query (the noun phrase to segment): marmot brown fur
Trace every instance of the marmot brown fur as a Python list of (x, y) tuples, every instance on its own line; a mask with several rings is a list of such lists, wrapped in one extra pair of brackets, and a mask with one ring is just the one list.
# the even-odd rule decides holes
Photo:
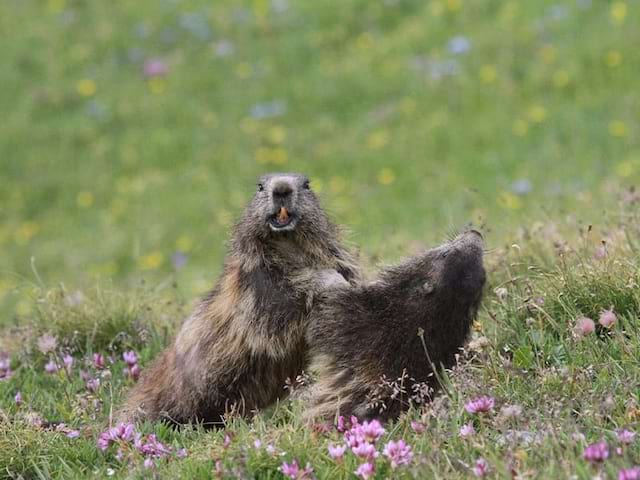
[(305, 177), (298, 174), (270, 174), (259, 179), (257, 191), (234, 230), (223, 272), (215, 287), (200, 303), (182, 326), (174, 342), (146, 369), (130, 393), (117, 417), (118, 421), (128, 421), (165, 419), (177, 423), (192, 421), (214, 424), (221, 422), (226, 411), (248, 413), (269, 405), (285, 394), (284, 386), (287, 378), (295, 378), (305, 366), (307, 359), (305, 335), (313, 294), (324, 285), (334, 282), (354, 282), (359, 276), (355, 261), (340, 242), (338, 229), (329, 221)]
[(328, 289), (317, 298), (308, 333), (312, 372), (318, 372), (318, 381), (312, 386), (307, 417), (330, 419), (337, 415), (355, 415), (361, 418), (393, 419), (412, 404), (428, 400), (438, 385), (436, 375), (440, 367), (451, 367), (468, 334), (479, 307), (485, 278), (482, 236), (472, 230), (441, 246), (430, 250), (382, 272), (376, 281), (353, 286), (344, 281), (339, 285)]

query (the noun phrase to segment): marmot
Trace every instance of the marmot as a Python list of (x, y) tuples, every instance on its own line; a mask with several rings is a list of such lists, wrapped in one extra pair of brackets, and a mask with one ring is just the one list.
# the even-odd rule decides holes
[(339, 415), (386, 420), (395, 418), (412, 403), (428, 400), (438, 385), (437, 374), (440, 367), (451, 367), (468, 334), (480, 304), (485, 279), (482, 236), (476, 230), (470, 230), (447, 243), (383, 271), (375, 281), (354, 286), (345, 283), (328, 289), (317, 297), (307, 336), (311, 358), (311, 370), (318, 373), (317, 383), (311, 387), (310, 404), (306, 413), (307, 419), (330, 418)]
[(339, 282), (356, 282), (359, 277), (358, 267), (350, 253), (340, 242), (338, 229), (328, 219), (303, 174), (268, 174), (260, 178), (255, 195), (235, 227), (222, 274), (213, 290), (202, 300), (182, 326), (174, 342), (145, 370), (116, 416), (119, 421), (130, 421), (163, 419), (176, 423), (196, 421), (211, 425), (222, 422), (224, 413), (232, 410), (244, 414), (268, 406), (286, 393), (285, 381), (300, 374), (307, 361), (306, 324), (314, 292), (323, 285)]

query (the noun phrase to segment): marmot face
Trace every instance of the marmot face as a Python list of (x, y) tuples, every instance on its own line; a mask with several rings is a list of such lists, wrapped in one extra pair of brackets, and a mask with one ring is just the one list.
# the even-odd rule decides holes
[[(295, 173), (276, 173), (263, 176), (259, 180), (256, 193), (247, 208), (246, 215), (253, 218), (252, 224), (256, 226), (261, 237), (269, 234), (276, 235), (295, 232), (299, 233), (312, 226), (314, 230), (321, 228), (326, 228), (327, 221), (323, 214), (317, 198), (311, 189), (309, 179), (303, 175)], [(321, 225), (315, 224), (319, 220)]]

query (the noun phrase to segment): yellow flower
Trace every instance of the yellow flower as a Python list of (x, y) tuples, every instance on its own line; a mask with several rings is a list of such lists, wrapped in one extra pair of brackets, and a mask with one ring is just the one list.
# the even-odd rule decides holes
[(619, 66), (622, 62), (622, 55), (619, 51), (615, 50), (612, 50), (606, 53), (605, 62), (609, 67), (614, 68)]
[(609, 123), (609, 132), (611, 136), (620, 138), (627, 136), (627, 127), (625, 123), (619, 120), (614, 120)]
[(530, 121), (535, 123), (539, 123), (543, 122), (546, 117), (546, 111), (544, 107), (539, 105), (533, 105), (529, 110), (527, 115)]
[(522, 119), (519, 119), (514, 122), (512, 129), (513, 134), (517, 135), (518, 136), (523, 136), (527, 134), (528, 130), (528, 122)]
[(185, 235), (181, 235), (176, 241), (176, 249), (182, 252), (189, 252), (192, 248), (192, 242), (191, 238)]
[(553, 76), (553, 81), (554, 85), (558, 88), (562, 88), (569, 84), (569, 75), (566, 71), (562, 70), (558, 70), (560, 71), (555, 72)]
[(154, 251), (150, 253), (139, 258), (138, 265), (141, 270), (152, 270), (156, 269), (162, 265), (164, 261), (164, 255), (159, 251)]
[(383, 185), (388, 185), (393, 184), (396, 178), (394, 172), (389, 168), (384, 168), (379, 171), (377, 178), (379, 183)]
[(376, 150), (380, 149), (384, 147), (388, 144), (390, 139), (390, 133), (386, 130), (379, 130), (375, 132), (368, 136), (367, 143), (367, 147), (372, 150)]
[(447, 0), (447, 7), (449, 11), (454, 12), (460, 10), (462, 5), (460, 0)]
[(15, 240), (17, 244), (22, 245), (26, 244), (38, 233), (40, 229), (39, 225), (34, 222), (28, 221), (20, 225), (20, 226), (16, 231), (14, 235)]
[(153, 77), (148, 80), (147, 83), (150, 92), (157, 95), (163, 94), (166, 90), (166, 80), (160, 77)]
[(522, 202), (519, 197), (509, 192), (503, 191), (498, 197), (497, 201), (498, 205), (511, 210), (516, 210), (522, 208)]
[(88, 79), (81, 79), (76, 84), (76, 90), (78, 94), (84, 97), (90, 97), (94, 95), (97, 90), (97, 86), (94, 80)]
[(627, 12), (627, 6), (625, 2), (619, 1), (615, 1), (617, 2), (613, 2), (610, 8), (610, 16), (613, 22), (617, 24), (621, 24), (624, 23)]
[(549, 44), (544, 46), (540, 49), (540, 55), (542, 59), (543, 63), (550, 64), (555, 60), (556, 56), (556, 50), (554, 46)]
[(481, 67), (479, 74), (480, 78), (483, 82), (488, 84), (492, 83), (496, 80), (497, 76), (497, 71), (494, 65), (485, 65)]
[(253, 70), (250, 64), (245, 62), (244, 62), (237, 64), (235, 67), (235, 72), (237, 77), (241, 79), (245, 79), (249, 78), (252, 74)]
[(287, 134), (286, 129), (281, 126), (274, 126), (269, 129), (267, 136), (269, 141), (275, 144), (280, 144), (284, 142), (286, 138)]
[(93, 205), (94, 201), (94, 195), (90, 192), (86, 191), (82, 191), (77, 194), (76, 198), (76, 202), (79, 207), (83, 208), (87, 208)]

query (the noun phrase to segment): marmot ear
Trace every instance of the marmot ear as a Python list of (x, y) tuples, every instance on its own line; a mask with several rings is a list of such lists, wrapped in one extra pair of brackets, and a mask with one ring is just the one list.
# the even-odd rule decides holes
[(432, 282), (428, 281), (426, 281), (422, 286), (424, 293), (429, 294), (433, 292), (435, 288), (435, 287)]

